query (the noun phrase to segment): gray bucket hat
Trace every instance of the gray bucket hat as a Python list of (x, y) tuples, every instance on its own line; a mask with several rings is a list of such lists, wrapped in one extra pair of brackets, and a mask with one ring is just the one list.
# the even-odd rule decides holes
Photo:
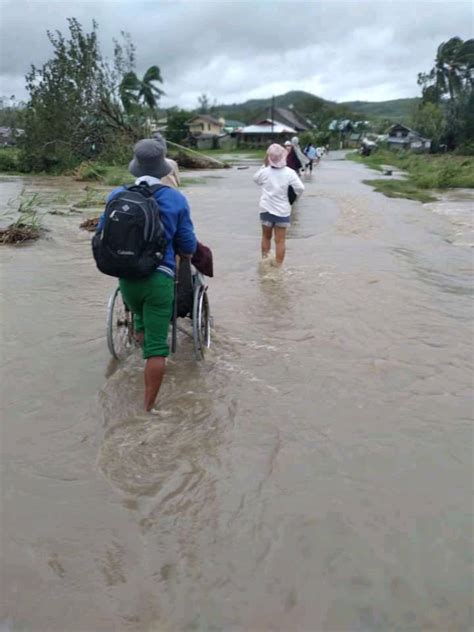
[(131, 174), (137, 177), (146, 176), (146, 175), (158, 178), (161, 178), (167, 175), (172, 171), (172, 166), (165, 160), (166, 152), (166, 143), (164, 139), (156, 137), (152, 139), (144, 139), (137, 142), (134, 147), (134, 156), (128, 167)]

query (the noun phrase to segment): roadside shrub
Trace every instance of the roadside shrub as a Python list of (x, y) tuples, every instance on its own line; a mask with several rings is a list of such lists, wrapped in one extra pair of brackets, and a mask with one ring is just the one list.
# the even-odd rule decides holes
[(427, 174), (416, 175), (411, 178), (414, 183), (418, 187), (422, 189), (428, 189), (439, 188), (439, 183), (438, 174), (434, 173), (425, 173)]
[(443, 188), (454, 186), (456, 177), (459, 171), (457, 165), (450, 163), (442, 164), (440, 169), (438, 172), (438, 187)]
[(474, 141), (469, 141), (471, 142), (467, 142), (463, 143), (457, 148), (455, 153), (458, 155), (470, 156), (474, 156)]
[(0, 151), (0, 172), (13, 172), (19, 170), (18, 157), (18, 153), (16, 149), (10, 148), (2, 148)]
[(105, 168), (97, 163), (90, 161), (84, 161), (74, 170), (73, 175), (74, 179), (80, 181), (102, 181)]
[(106, 172), (104, 176), (104, 183), (110, 186), (115, 186), (122, 185), (127, 183), (131, 183), (134, 179), (132, 175), (128, 171), (126, 168), (117, 166), (111, 166), (106, 168)]

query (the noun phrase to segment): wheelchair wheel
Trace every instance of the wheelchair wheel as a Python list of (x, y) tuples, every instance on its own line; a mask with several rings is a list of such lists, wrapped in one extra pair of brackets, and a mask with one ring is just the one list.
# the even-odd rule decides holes
[(209, 303), (206, 287), (202, 285), (198, 285), (195, 289), (194, 293), (193, 312), (193, 336), (195, 356), (197, 360), (203, 360), (206, 349), (210, 347), (211, 327), (211, 319)]
[(124, 303), (119, 287), (115, 291), (111, 296), (108, 303), (107, 314), (107, 342), (110, 353), (116, 359), (121, 360), (128, 354), (135, 344), (134, 337), (134, 329), (133, 314)]

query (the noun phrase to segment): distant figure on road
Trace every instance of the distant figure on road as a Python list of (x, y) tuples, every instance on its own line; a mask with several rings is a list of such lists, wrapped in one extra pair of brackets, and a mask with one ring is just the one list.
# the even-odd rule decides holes
[(291, 140), (291, 149), (287, 157), (287, 165), (292, 169), (299, 175), (301, 170), (305, 170), (308, 160), (301, 149), (299, 144), (299, 140), (297, 136), (294, 136)]
[(309, 168), (309, 172), (312, 173), (313, 163), (314, 160), (316, 159), (317, 162), (319, 162), (319, 158), (318, 151), (315, 146), (311, 143), (309, 143), (305, 148), (304, 153), (308, 159), (308, 164), (307, 162), (306, 168)]
[(287, 166), (293, 170), (299, 176), (300, 172), (304, 167), (304, 164), (299, 158), (291, 142), (287, 151)]
[(262, 234), (261, 246), (262, 258), (267, 258), (270, 252), (272, 236), (274, 237), (276, 253), (275, 258), (278, 266), (284, 262), (285, 252), (286, 229), (290, 224), (291, 209), (288, 194), (289, 185), (293, 188), (295, 195), (299, 196), (304, 190), (304, 186), (297, 174), (287, 164), (287, 150), (282, 146), (275, 143), (268, 148), (264, 165), (254, 174), (254, 181), (263, 188), (259, 205)]

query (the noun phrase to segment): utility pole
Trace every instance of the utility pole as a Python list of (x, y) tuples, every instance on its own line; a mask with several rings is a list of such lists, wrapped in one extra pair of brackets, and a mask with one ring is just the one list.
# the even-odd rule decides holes
[(276, 97), (272, 96), (271, 109), (271, 139), (273, 142), (274, 138), (274, 104), (275, 98)]

